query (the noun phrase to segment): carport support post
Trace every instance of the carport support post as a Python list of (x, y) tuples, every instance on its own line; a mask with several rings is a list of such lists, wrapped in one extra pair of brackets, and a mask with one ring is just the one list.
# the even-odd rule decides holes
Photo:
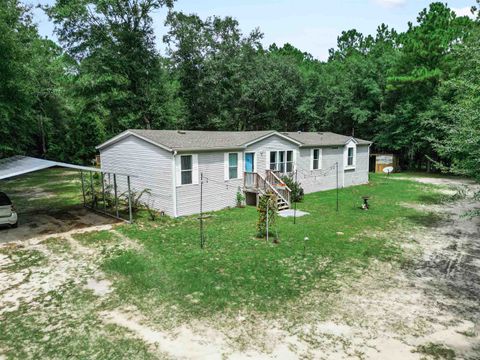
[(93, 174), (90, 170), (90, 182), (91, 192), (92, 203), (91, 205), (93, 209), (95, 206), (94, 199), (95, 195), (94, 193), (93, 178)]
[(117, 184), (116, 178), (116, 174), (114, 172), (113, 177), (114, 183), (114, 187), (115, 205), (116, 215), (117, 219), (119, 217), (118, 204)]
[(338, 186), (339, 180), (339, 175), (338, 162), (334, 163), (336, 164), (336, 210), (338, 213), (339, 209), (339, 184)]
[(104, 212), (106, 212), (106, 205), (105, 190), (104, 175), (103, 171), (101, 174), (102, 188), (102, 196)]
[(203, 218), (203, 171), (200, 176), (201, 177), (200, 184), (200, 246), (202, 250), (204, 246)]
[(268, 244), (269, 238), (269, 205), (270, 197), (268, 197), (266, 204), (266, 240)]
[(129, 217), (129, 222), (132, 223), (132, 211), (131, 194), (130, 177), (131, 176), (127, 176), (128, 193)]
[(82, 188), (83, 202), (85, 208), (86, 205), (85, 188), (84, 183), (84, 177), (82, 169), (80, 172), (81, 174), (81, 182)]
[[(295, 196), (294, 203), (294, 224), (296, 224), (296, 216), (297, 204), (297, 200)], [(295, 182), (297, 185), (297, 170), (295, 170)]]

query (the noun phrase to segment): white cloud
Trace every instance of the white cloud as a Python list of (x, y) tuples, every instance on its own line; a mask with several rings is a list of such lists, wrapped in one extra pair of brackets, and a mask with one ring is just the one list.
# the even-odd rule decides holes
[(406, 4), (407, 0), (375, 0), (376, 3), (384, 7), (389, 8), (393, 8), (402, 6)]
[(471, 12), (471, 7), (466, 6), (468, 7), (458, 8), (452, 8), (452, 9), (456, 14), (458, 16), (467, 16), (473, 19), (474, 17), (474, 16)]

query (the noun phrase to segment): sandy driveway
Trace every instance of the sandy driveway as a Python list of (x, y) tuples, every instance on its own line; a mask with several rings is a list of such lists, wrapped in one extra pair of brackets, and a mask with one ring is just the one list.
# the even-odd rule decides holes
[(18, 241), (35, 241), (62, 233), (68, 232), (73, 230), (118, 223), (118, 220), (94, 212), (81, 206), (77, 206), (57, 211), (43, 211), (23, 213), (19, 214), (19, 224), (18, 228), (12, 228), (4, 227), (0, 228), (0, 244)]

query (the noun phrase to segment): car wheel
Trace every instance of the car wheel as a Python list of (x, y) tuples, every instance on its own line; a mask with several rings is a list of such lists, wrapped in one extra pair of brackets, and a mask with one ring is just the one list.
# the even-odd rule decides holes
[(18, 220), (15, 224), (11, 225), (12, 228), (17, 228), (18, 226)]

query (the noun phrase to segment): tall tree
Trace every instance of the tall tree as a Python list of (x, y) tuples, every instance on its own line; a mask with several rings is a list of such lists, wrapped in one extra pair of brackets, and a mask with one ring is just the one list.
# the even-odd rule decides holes
[(453, 75), (451, 79), (442, 84), (440, 91), (440, 95), (444, 103), (442, 110), (447, 120), (442, 125), (443, 129), (447, 135), (444, 140), (436, 142), (435, 146), (442, 156), (450, 162), (450, 170), (459, 174), (471, 176), (480, 181), (480, 39), (480, 29), (477, 29), (465, 44), (458, 46), (452, 54), (458, 61), (452, 70)]
[[(164, 6), (169, 7), (173, 6), (173, 0), (145, 0), (139, 1), (93, 0), (91, 1), (59, 1), (53, 6), (45, 8), (46, 12), (54, 21), (59, 39), (69, 54), (79, 62), (78, 73), (79, 95), (87, 100), (92, 108), (97, 108), (99, 114), (106, 115), (105, 125), (107, 133), (112, 134), (131, 126), (138, 127), (151, 128), (154, 123), (166, 126), (172, 120), (168, 111), (161, 112), (155, 111), (165, 105), (166, 100), (158, 93), (159, 87), (165, 86), (161, 92), (168, 92), (171, 88), (166, 80), (168, 76), (163, 62), (155, 48), (155, 37), (153, 31), (151, 13)], [(157, 118), (161, 115), (165, 116), (164, 120)]]
[(410, 166), (423, 162), (430, 158), (437, 158), (438, 154), (434, 150), (433, 143), (445, 136), (439, 124), (442, 120), (439, 104), (431, 101), (436, 97), (439, 84), (448, 77), (452, 63), (456, 61), (451, 55), (451, 49), (457, 42), (462, 42), (472, 29), (473, 21), (466, 17), (457, 17), (454, 12), (442, 3), (431, 3), (428, 9), (422, 10), (417, 18), (417, 24), (410, 23), (407, 31), (399, 36), (400, 56), (390, 71), (388, 94), (389, 116), (385, 116), (385, 129), (377, 138), (380, 146), (393, 148), (407, 155)]
[(0, 147), (0, 156), (7, 156), (17, 154), (24, 154), (42, 156), (54, 155), (61, 146), (63, 135), (60, 135), (67, 115), (66, 108), (66, 100), (61, 93), (61, 85), (65, 76), (64, 67), (67, 61), (59, 47), (51, 41), (39, 37), (36, 26), (32, 22), (30, 9), (15, 0), (1, 0), (0, 5), (0, 76)]

